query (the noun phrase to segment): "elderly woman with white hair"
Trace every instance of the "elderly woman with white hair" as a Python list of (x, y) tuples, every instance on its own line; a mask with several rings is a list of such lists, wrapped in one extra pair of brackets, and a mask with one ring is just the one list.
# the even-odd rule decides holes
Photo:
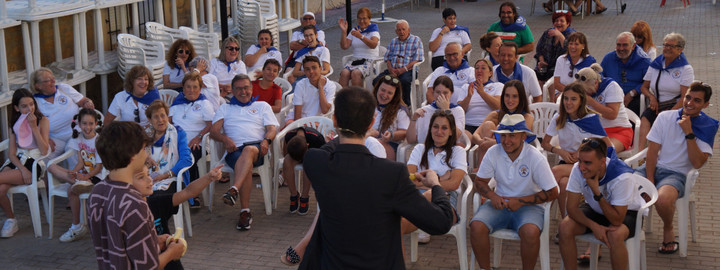
[(633, 139), (633, 130), (628, 117), (626, 109), (623, 102), (624, 96), (623, 90), (618, 83), (611, 78), (602, 76), (602, 68), (599, 64), (595, 63), (589, 67), (581, 69), (575, 76), (577, 82), (581, 83), (585, 88), (587, 99), (587, 106), (597, 112), (601, 115), (600, 120), (602, 126), (616, 151), (620, 152), (631, 147)]
[(650, 100), (648, 106), (642, 114), (641, 119), (640, 149), (645, 148), (647, 141), (646, 136), (649, 132), (652, 124), (659, 113), (666, 110), (682, 108), (683, 97), (686, 93), (690, 85), (694, 80), (694, 71), (692, 67), (688, 62), (683, 52), (686, 42), (685, 38), (681, 34), (673, 32), (664, 37), (663, 49), (662, 54), (652, 61), (644, 78), (644, 82), (641, 88), (642, 93)]
[(196, 56), (189, 64), (189, 68), (191, 72), (196, 72), (201, 76), (202, 80), (202, 87), (201, 91), (204, 96), (208, 99), (213, 107), (213, 111), (217, 110), (221, 105), (227, 102), (221, 95), (218, 79), (215, 75), (209, 73), (209, 61), (201, 56)]

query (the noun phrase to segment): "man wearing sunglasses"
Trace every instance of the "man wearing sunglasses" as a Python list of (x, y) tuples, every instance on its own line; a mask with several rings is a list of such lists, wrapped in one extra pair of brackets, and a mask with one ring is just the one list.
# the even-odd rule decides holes
[(629, 32), (622, 32), (617, 36), (616, 43), (616, 50), (606, 54), (601, 63), (603, 70), (603, 76), (612, 78), (619, 84), (623, 90), (625, 95), (624, 100), (624, 105), (640, 116), (639, 105), (640, 97), (640, 90), (643, 83), (643, 77), (645, 76), (651, 60), (643, 50), (637, 45), (633, 34)]
[(411, 93), (412, 71), (415, 64), (424, 60), (422, 40), (417, 36), (410, 34), (410, 30), (409, 23), (405, 20), (398, 20), (395, 31), (398, 37), (392, 39), (387, 49), (384, 59), (387, 66), (386, 70), (378, 75), (373, 81), (374, 86), (383, 76), (390, 75), (399, 78), (402, 86), (403, 97), (404, 104), (411, 105), (411, 101), (410, 97)]
[[(600, 138), (586, 138), (578, 149), (578, 162), (573, 166), (567, 186), (567, 215), (559, 225), (559, 242), (562, 258), (567, 269), (577, 269), (576, 257), (577, 251), (575, 236), (592, 232), (597, 239), (605, 243), (610, 249), (612, 269), (618, 269), (627, 268), (628, 256), (625, 240), (634, 236), (635, 227), (643, 224), (635, 224), (638, 211), (644, 202), (639, 193), (633, 174), (633, 169), (617, 158), (613, 148), (609, 148), (605, 141)], [(583, 195), (585, 202), (580, 202)]]
[(298, 51), (302, 49), (311, 46), (315, 47), (305, 39), (303, 30), (305, 26), (310, 25), (315, 26), (317, 31), (316, 38), (317, 42), (324, 46), (325, 44), (325, 34), (323, 30), (317, 29), (316, 25), (316, 21), (314, 13), (309, 11), (304, 13), (301, 22), (301, 27), (292, 33), (289, 46), (291, 52), (288, 58), (285, 63), (286, 68), (289, 64), (291, 69), (295, 63), (295, 55)]

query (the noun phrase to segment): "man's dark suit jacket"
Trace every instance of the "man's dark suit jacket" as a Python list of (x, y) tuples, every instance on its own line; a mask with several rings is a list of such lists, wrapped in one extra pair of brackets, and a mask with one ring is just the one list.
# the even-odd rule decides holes
[(375, 157), (362, 145), (338, 144), (337, 139), (330, 142), (320, 149), (310, 149), (304, 159), (304, 169), (311, 182), (321, 209), (316, 227), (299, 269), (405, 269), (401, 245), (400, 221), (402, 216), (429, 234), (444, 234), (452, 227), (453, 209), (445, 192), (438, 184), (432, 188), (432, 203), (420, 194), (414, 184), (410, 181), (407, 168), (404, 164)]

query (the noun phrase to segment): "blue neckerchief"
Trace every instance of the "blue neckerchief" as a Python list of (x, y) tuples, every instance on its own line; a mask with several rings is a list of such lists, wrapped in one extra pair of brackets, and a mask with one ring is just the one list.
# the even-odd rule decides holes
[[(277, 51), (277, 49), (276, 48), (271, 46), (271, 48), (270, 46), (267, 50), (268, 52), (273, 51)], [(258, 49), (258, 51), (261, 47), (262, 48), (260, 44), (255, 44), (254, 47), (255, 45)]]
[(443, 63), (443, 67), (444, 67), (448, 70), (444, 72), (446, 73), (454, 74), (457, 76), (456, 72), (457, 73), (459, 71), (470, 67), (468, 63), (465, 59), (463, 59), (460, 66), (458, 68), (454, 69), (451, 68), (445, 60)]
[(590, 96), (594, 98), (598, 96), (605, 91), (605, 90), (609, 85), (612, 81), (613, 82), (615, 81), (611, 78), (607, 77), (603, 77), (601, 80), (601, 82), (599, 83), (597, 91), (593, 94)]
[[(696, 137), (697, 138), (711, 146), (712, 149), (714, 142), (714, 138), (717, 132), (719, 124), (718, 120), (712, 118), (703, 112), (700, 112), (700, 115), (691, 118), (692, 130)], [(680, 120), (683, 114), (683, 109), (681, 108), (678, 112), (677, 120)]]
[(665, 58), (663, 54), (660, 54), (655, 60), (650, 63), (650, 67), (654, 68), (660, 71), (662, 71), (670, 69), (684, 66), (689, 64), (684, 54), (685, 53), (681, 53), (679, 57), (678, 57), (669, 64), (666, 68), (662, 68), (664, 61), (665, 63)]
[[(468, 37), (470, 36), (469, 29), (468, 27), (456, 25), (455, 26), (454, 28), (449, 28), (449, 31), (456, 31), (454, 30), (465, 31), (467, 33)], [(443, 25), (439, 28), (443, 29), (441, 28), (447, 25)]]
[[(508, 130), (512, 132), (518, 131), (522, 131), (531, 132), (527, 127), (525, 121), (522, 121), (512, 126), (505, 125), (501, 124), (500, 123), (496, 130)], [(534, 141), (535, 140), (537, 136), (533, 134), (534, 135), (528, 135), (525, 140), (526, 143), (530, 143)], [(496, 140), (499, 145), (500, 142), (501, 134), (499, 133), (494, 133)]]
[[(636, 44), (627, 61), (626, 66), (630, 67), (634, 66), (636, 62), (641, 60), (644, 58), (649, 58), (649, 56)], [(615, 56), (617, 61), (621, 63), (622, 63), (622, 59), (619, 58), (616, 52)]]
[(236, 59), (230, 62), (225, 62), (225, 63), (227, 66), (227, 72), (230, 72), (231, 70), (231, 64), (236, 62), (240, 59), (238, 58), (236, 58)]
[(584, 68), (588, 67), (594, 63), (596, 63), (596, 59), (592, 56), (590, 55), (586, 55), (582, 61), (576, 65), (573, 64), (571, 59), (569, 55), (568, 54), (567, 58), (571, 63), (571, 70), (574, 68), (578, 69), (578, 71)]
[[(368, 27), (360, 31), (360, 33), (364, 34), (365, 33), (375, 32), (379, 32), (379, 29), (377, 24), (373, 23), (370, 23)], [(359, 25), (357, 28), (359, 29)]]
[(492, 54), (488, 53), (488, 58), (493, 66), (500, 64), (492, 57)]
[(508, 32), (516, 32), (524, 30), (527, 28), (526, 22), (523, 16), (518, 16), (518, 19), (513, 23), (509, 25), (504, 25), (501, 20), (499, 24), (503, 31)]
[(47, 98), (54, 97), (57, 92), (58, 87), (57, 85), (55, 86), (56, 90), (53, 94), (47, 95), (46, 95), (39, 93), (33, 94), (33, 97), (38, 98), (44, 98), (42, 99)]
[(566, 30), (565, 30), (561, 32), (567, 39), (567, 36), (575, 32), (576, 32), (576, 30), (572, 28), (568, 27), (567, 26)]
[(243, 107), (248, 106), (252, 104), (256, 101), (258, 100), (259, 96), (252, 97), (250, 101), (246, 103), (243, 103), (241, 102), (233, 96), (230, 101), (229, 104), (233, 105), (237, 105)]
[(600, 115), (594, 114), (591, 116), (587, 116), (583, 118), (575, 120), (571, 120), (568, 116), (567, 121), (573, 123), (579, 127), (584, 131), (593, 134), (598, 135), (607, 136), (606, 132), (603, 128), (600, 121), (599, 116)]
[[(434, 101), (430, 104), (433, 108), (437, 109), (441, 109), (436, 105), (436, 101)], [(457, 104), (450, 103), (449, 106), (450, 109), (460, 106)]]
[(198, 98), (192, 101), (189, 100), (185, 98), (184, 93), (179, 93), (177, 97), (174, 100), (171, 106), (171, 107), (176, 105), (189, 104), (193, 103), (197, 101), (205, 100), (206, 99), (205, 95), (201, 93)]
[[(180, 75), (182, 71), (182, 70), (179, 65), (175, 64), (175, 68), (178, 69), (177, 75), (175, 76), (180, 76)], [(186, 69), (189, 68), (189, 61), (186, 61), (184, 64), (184, 65)]]
[(383, 109), (384, 109), (387, 105), (388, 104), (382, 105), (383, 104), (378, 104), (378, 106), (380, 109), (381, 112), (382, 110)]
[(503, 83), (503, 84), (511, 80), (517, 80), (522, 81), (523, 75), (520, 63), (516, 62), (513, 71), (513, 75), (510, 77), (505, 76), (503, 73), (500, 65), (498, 65), (495, 71), (497, 75), (498, 82)]
[(321, 45), (318, 41), (318, 45), (314, 47), (305, 47), (297, 51), (293, 60), (294, 60), (293, 62), (302, 56), (306, 54), (319, 47), (322, 47), (322, 43)]
[(610, 146), (608, 149), (608, 155), (612, 154), (610, 149), (613, 149), (612, 152), (614, 157), (608, 157), (610, 160), (606, 168), (605, 174), (602, 179), (599, 180), (599, 185), (601, 186), (607, 184), (621, 175), (625, 173), (632, 173), (635, 171), (624, 162), (617, 158), (617, 156), (614, 156), (615, 150)]
[(129, 97), (126, 98), (126, 101), (132, 98), (136, 101), (143, 104), (148, 105), (149, 105), (154, 101), (158, 99), (160, 99), (159, 91), (157, 89), (153, 89), (148, 91), (147, 91), (145, 95), (142, 97), (137, 97), (133, 95), (130, 91), (127, 91)]

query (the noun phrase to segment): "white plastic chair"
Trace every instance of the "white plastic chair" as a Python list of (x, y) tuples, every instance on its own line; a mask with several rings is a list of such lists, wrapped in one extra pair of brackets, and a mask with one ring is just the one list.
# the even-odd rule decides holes
[[(13, 195), (20, 193), (25, 194), (28, 200), (30, 210), (31, 218), (33, 224), (34, 234), (36, 238), (42, 237), (42, 228), (40, 212), (40, 202), (38, 199), (38, 192), (42, 197), (43, 202), (47, 202), (48, 198), (46, 190), (46, 186), (44, 181), (38, 181), (38, 178), (42, 176), (46, 169), (45, 163), (42, 160), (46, 158), (50, 153), (48, 150), (48, 154), (37, 159), (33, 164), (31, 184), (25, 185), (17, 185), (10, 188), (7, 193), (11, 204), (11, 208), (13, 208)], [(9, 146), (9, 142), (7, 139), (0, 142), (0, 151), (7, 151)], [(44, 204), (46, 218), (49, 214), (48, 205)], [(37, 169), (39, 164), (40, 170)]]
[[(48, 210), (47, 221), (49, 225), (49, 235), (48, 239), (53, 239), (54, 223), (54, 197), (58, 196), (67, 198), (67, 192), (71, 185), (68, 183), (62, 183), (56, 179), (52, 173), (47, 173), (48, 185), (48, 191), (49, 195), (48, 204)], [(47, 165), (49, 167), (53, 165), (58, 164), (70, 157), (74, 156), (77, 152), (73, 150), (67, 150), (65, 153), (52, 160), (49, 161)], [(81, 214), (81, 223), (85, 223), (86, 217), (86, 204), (85, 202), (89, 196), (89, 193), (84, 193), (79, 195), (81, 202), (80, 204), (81, 208), (80, 212)]]
[[(265, 206), (266, 215), (272, 215), (272, 189), (274, 188), (272, 185), (272, 169), (271, 158), (272, 152), (269, 151), (264, 157), (264, 164), (261, 166), (253, 168), (253, 173), (256, 173), (260, 175), (261, 182)], [(226, 153), (223, 143), (210, 139), (207, 133), (204, 139), (205, 148), (210, 158), (211, 169), (221, 164), (225, 164), (221, 171), (230, 173), (231, 181), (233, 181), (234, 164), (230, 165), (226, 164), (224, 160)], [(214, 196), (215, 180), (209, 186), (209, 196)], [(212, 203), (212, 198), (205, 198), (210, 203)]]
[(277, 14), (269, 13), (270, 8), (266, 2), (259, 2), (248, 0), (238, 0), (238, 6), (237, 15), (238, 20), (235, 25), (238, 28), (239, 40), (246, 44), (254, 44), (257, 40), (257, 33), (263, 29), (269, 29), (273, 35), (274, 44), (279, 44), (278, 22), (278, 18)]
[[(463, 178), (461, 185), (462, 189), (462, 193), (456, 205), (456, 211), (458, 215), (458, 223), (452, 226), (452, 228), (445, 234), (450, 234), (454, 236), (456, 240), (460, 269), (464, 270), (468, 270), (467, 229), (469, 218), (470, 217), (466, 208), (468, 206), (467, 201), (473, 189), (473, 184), (468, 175), (466, 174)], [(411, 260), (412, 262), (416, 262), (418, 257), (418, 236), (420, 230), (417, 230), (412, 233), (410, 238)]]
[[(330, 131), (334, 131), (334, 126), (331, 119), (323, 116), (313, 116), (300, 119), (291, 123), (276, 135), (274, 142), (272, 145), (273, 163), (274, 167), (273, 172), (273, 196), (274, 208), (277, 208), (277, 204), (278, 188), (274, 188), (280, 184), (280, 171), (283, 167), (284, 157), (282, 150), (285, 143), (285, 137), (288, 132), (303, 126), (307, 127), (311, 127), (317, 130), (324, 135), (329, 135)], [(300, 190), (303, 175), (302, 172), (302, 164), (295, 167), (295, 176), (296, 186)]]
[(176, 40), (181, 39), (188, 39), (188, 35), (184, 30), (172, 28), (155, 22), (146, 22), (145, 26), (146, 30), (146, 39), (149, 41), (161, 42), (164, 46), (164, 52), (167, 53), (171, 46)]
[(554, 83), (554, 77), (552, 77), (546, 81), (542, 87), (542, 101), (545, 102), (553, 102), (555, 91), (550, 89), (553, 87)]
[(548, 126), (552, 120), (554, 115), (560, 110), (557, 104), (549, 102), (539, 102), (535, 103), (529, 104), (530, 113), (532, 114), (534, 118), (532, 131), (540, 138), (545, 137), (545, 132)]
[(631, 110), (625, 107), (625, 110), (628, 116), (629, 121), (634, 124), (633, 143), (631, 147), (622, 151), (624, 152), (617, 153), (618, 157), (622, 159), (628, 158), (638, 153), (639, 149), (638, 144), (639, 146), (640, 130), (641, 122), (639, 117)]
[[(268, 13), (273, 14), (277, 17), (277, 32), (287, 32), (288, 41), (292, 36), (292, 30), (301, 26), (300, 20), (290, 17), (289, 12), (285, 12), (285, 18), (279, 18), (275, 8), (275, 0), (259, 0), (263, 13)], [(289, 1), (285, 0), (284, 3), (284, 10), (289, 11), (290, 9)], [(279, 38), (278, 33), (274, 33), (275, 44), (279, 47)]]
[[(186, 200), (178, 206), (178, 210), (177, 214), (173, 215), (175, 227), (179, 227), (184, 229), (182, 235), (183, 239), (186, 231), (187, 231), (188, 236), (192, 237), (192, 227), (188, 201)], [(179, 171), (176, 177), (176, 192), (182, 191), (184, 182), (183, 181), (183, 175), (192, 165), (195, 161), (194, 156), (190, 155), (192, 160), (191, 165), (183, 168)]]
[[(378, 45), (379, 47), (379, 56), (373, 59), (369, 59), (372, 61), (373, 69), (372, 73), (364, 78), (364, 88), (369, 89), (373, 88), (372, 82), (375, 77), (382, 72), (382, 70), (384, 63), (383, 59), (386, 52), (387, 52), (387, 48), (383, 46)], [(352, 59), (353, 59), (353, 55), (352, 54), (346, 55), (342, 57), (341, 63), (344, 65)]]
[[(642, 225), (643, 215), (658, 199), (658, 192), (653, 183), (641, 176), (633, 174), (636, 182), (641, 193), (646, 193), (651, 199), (641, 207), (636, 218), (636, 224), (634, 237), (626, 239), (625, 242), (628, 254), (628, 269), (641, 269), (645, 270), (647, 266), (646, 259), (646, 241), (645, 232)], [(590, 261), (590, 269), (593, 270), (597, 269), (599, 249), (600, 245), (604, 243), (594, 237), (593, 233), (588, 233), (582, 235), (576, 236), (576, 240), (578, 240), (590, 243), (591, 250)]]
[(179, 29), (185, 32), (189, 40), (195, 48), (197, 55), (200, 55), (206, 57), (206, 59), (210, 59), (218, 57), (221, 51), (220, 48), (219, 38), (216, 32), (207, 33), (195, 30), (189, 27), (181, 26)]
[[(412, 70), (411, 92), (410, 96), (411, 104), (407, 104), (411, 106), (411, 112), (420, 108), (420, 104), (424, 99), (424, 93), (420, 93), (420, 82), (418, 78), (420, 66), (426, 61), (424, 60), (413, 65)], [(420, 94), (423, 96), (421, 98)]]
[[(690, 225), (692, 240), (692, 242), (696, 242), (697, 234), (696, 209), (696, 197), (692, 190), (699, 176), (699, 169), (692, 169), (687, 172), (684, 194), (684, 197), (677, 199), (675, 204), (678, 217), (678, 229), (679, 233), (678, 237), (679, 247), (679, 253), (680, 257), (687, 257), (688, 233), (688, 220), (690, 221)], [(646, 157), (648, 148), (625, 160), (626, 163), (634, 167), (638, 166), (639, 160)], [(646, 221), (646, 231), (652, 231), (652, 225), (653, 207), (651, 206), (648, 213), (648, 217)]]
[(179, 92), (175, 90), (171, 89), (159, 89), (160, 99), (164, 102), (169, 106), (171, 106), (174, 101), (174, 100), (179, 94)]
[(156, 85), (162, 83), (162, 74), (165, 63), (165, 56), (164, 45), (159, 42), (147, 41), (130, 34), (118, 34), (118, 47), (117, 54), (119, 62), (118, 65), (118, 72), (121, 78), (124, 79), (127, 72), (133, 67), (137, 65), (146, 66), (152, 73)]

